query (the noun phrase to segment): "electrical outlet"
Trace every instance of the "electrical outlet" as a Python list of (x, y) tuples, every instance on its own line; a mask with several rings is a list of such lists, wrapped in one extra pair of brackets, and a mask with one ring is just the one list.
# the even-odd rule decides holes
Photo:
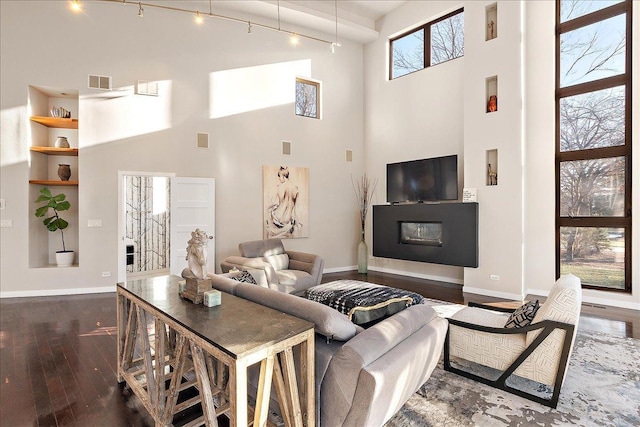
[(12, 226), (12, 221), (11, 219), (8, 219), (4, 220), (0, 220), (0, 227), (3, 228), (11, 228)]
[(496, 281), (500, 280), (500, 276), (498, 275), (492, 274), (491, 276), (490, 274), (490, 279)]
[(5, 203), (5, 199), (0, 199), (0, 209), (5, 209), (6, 204)]
[(100, 219), (96, 219), (92, 220), (88, 220), (88, 222), (87, 226), (90, 227), (102, 227), (102, 220)]
[(110, 277), (111, 275), (110, 271), (103, 271), (101, 274), (101, 275), (103, 278)]

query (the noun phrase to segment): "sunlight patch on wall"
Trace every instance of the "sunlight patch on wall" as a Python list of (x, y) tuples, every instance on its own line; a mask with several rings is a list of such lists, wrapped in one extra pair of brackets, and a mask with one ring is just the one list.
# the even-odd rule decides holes
[(210, 118), (219, 118), (286, 104), (293, 104), (295, 100), (295, 76), (311, 76), (311, 59), (304, 60), (262, 65), (258, 66), (219, 71), (210, 73)]
[(80, 108), (81, 114), (79, 127), (81, 146), (87, 147), (160, 131), (171, 127), (171, 107), (172, 81), (157, 81), (159, 96), (143, 96), (134, 94), (134, 87), (130, 86), (103, 93), (92, 93), (80, 97)]
[(30, 126), (24, 126), (27, 119), (27, 106), (18, 106), (18, 107), (3, 109), (0, 113), (0, 130), (2, 137), (2, 144), (0, 144), (0, 165), (3, 167), (28, 161), (28, 147), (25, 142), (27, 137), (27, 128)]

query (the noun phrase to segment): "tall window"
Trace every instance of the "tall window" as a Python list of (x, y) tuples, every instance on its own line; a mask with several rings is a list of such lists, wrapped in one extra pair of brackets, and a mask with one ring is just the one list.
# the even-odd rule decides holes
[(584, 287), (612, 291), (631, 292), (631, 144), (631, 46), (632, 0), (556, 0), (556, 275), (572, 273), (581, 278)]
[(394, 79), (405, 75), (464, 55), (464, 12), (462, 8), (420, 27), (415, 28), (404, 34), (390, 40), (390, 79)]

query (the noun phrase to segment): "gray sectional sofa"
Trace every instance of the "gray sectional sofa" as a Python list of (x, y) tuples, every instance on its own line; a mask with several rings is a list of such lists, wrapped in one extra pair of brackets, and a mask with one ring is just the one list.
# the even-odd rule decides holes
[(315, 348), (317, 416), (319, 427), (354, 426), (372, 427), (381, 426), (399, 410), (430, 376), (439, 360), (449, 322), (438, 317), (433, 309), (425, 305), (414, 305), (380, 322), (366, 330), (351, 323), (345, 315), (325, 305), (296, 296), (257, 285), (239, 282), (226, 275), (210, 275), (214, 288), (315, 323), (316, 337)]

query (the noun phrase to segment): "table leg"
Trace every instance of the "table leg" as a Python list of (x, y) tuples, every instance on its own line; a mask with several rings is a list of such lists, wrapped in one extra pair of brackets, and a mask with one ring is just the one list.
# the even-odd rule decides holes
[(269, 407), (270, 396), (274, 366), (274, 360), (275, 356), (269, 356), (265, 359), (261, 361), (260, 374), (257, 392), (256, 403), (253, 425), (260, 427), (266, 427)]

